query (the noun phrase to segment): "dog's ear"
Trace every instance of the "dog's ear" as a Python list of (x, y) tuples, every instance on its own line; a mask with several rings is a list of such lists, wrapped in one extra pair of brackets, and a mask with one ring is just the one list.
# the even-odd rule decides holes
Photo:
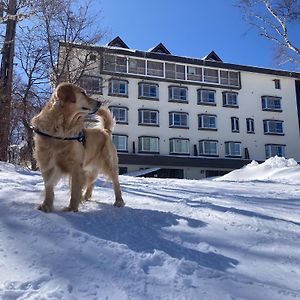
[(74, 91), (73, 86), (68, 84), (60, 84), (56, 89), (56, 98), (64, 103), (68, 102), (72, 102), (75, 103), (76, 101), (76, 97)]

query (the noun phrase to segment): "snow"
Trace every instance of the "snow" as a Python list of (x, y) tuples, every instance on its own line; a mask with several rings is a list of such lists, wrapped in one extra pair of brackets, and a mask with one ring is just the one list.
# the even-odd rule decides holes
[(103, 179), (98, 179), (93, 201), (82, 204), (80, 213), (69, 213), (60, 211), (67, 203), (69, 195), (67, 182), (61, 182), (57, 188), (54, 213), (46, 214), (36, 209), (42, 198), (43, 183), (41, 174), (0, 162), (0, 299), (10, 300), (17, 299), (199, 299), (219, 300), (228, 299), (300, 299), (300, 207), (299, 166), (294, 161), (274, 157), (262, 164), (252, 163), (242, 169), (212, 180), (187, 180), (144, 178), (120, 176), (126, 207), (118, 208), (112, 206), (114, 198), (112, 187)]

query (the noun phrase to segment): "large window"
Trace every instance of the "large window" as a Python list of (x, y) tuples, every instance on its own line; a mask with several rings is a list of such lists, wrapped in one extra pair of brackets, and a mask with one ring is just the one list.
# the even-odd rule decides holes
[(232, 132), (234, 132), (238, 133), (239, 131), (239, 118), (235, 117), (231, 117), (231, 128)]
[(218, 156), (218, 141), (212, 140), (200, 140), (199, 143), (199, 155), (212, 156)]
[(159, 97), (159, 88), (158, 84), (155, 84), (142, 82), (140, 83), (139, 84), (139, 98), (153, 99), (157, 100)]
[(84, 75), (80, 78), (79, 83), (80, 86), (87, 91), (93, 93), (102, 93), (102, 78), (100, 77)]
[(215, 90), (202, 89), (198, 89), (197, 92), (197, 103), (200, 104), (210, 104), (214, 105), (216, 102), (215, 96), (216, 92)]
[(185, 80), (185, 66), (183, 65), (174, 64), (170, 63), (165, 63), (165, 77), (169, 79), (172, 79)]
[(225, 142), (225, 156), (232, 157), (241, 157), (241, 143), (239, 142), (233, 142), (229, 141), (231, 142)]
[(128, 150), (128, 136), (124, 135), (113, 134), (112, 139), (113, 137), (113, 143), (115, 144), (117, 151), (122, 152), (127, 152)]
[(219, 74), (218, 70), (214, 69), (210, 69), (204, 68), (204, 82), (213, 83), (218, 83), (219, 81)]
[(285, 157), (285, 145), (273, 144), (266, 144), (265, 146), (265, 150), (266, 158), (269, 158), (275, 156)]
[(217, 130), (217, 116), (215, 115), (204, 114), (200, 114), (199, 116), (198, 114), (198, 129), (205, 130)]
[(149, 75), (159, 77), (163, 77), (164, 75), (164, 64), (161, 62), (151, 61), (147, 61), (147, 75)]
[(238, 107), (238, 94), (235, 92), (231, 92), (225, 91), (227, 92), (223, 92), (223, 106)]
[(159, 139), (158, 137), (141, 136), (138, 140), (138, 149), (140, 153), (159, 153)]
[(170, 154), (183, 154), (188, 155), (190, 154), (190, 150), (189, 141), (188, 139), (177, 138), (174, 138), (170, 139)]
[(187, 80), (196, 81), (201, 82), (202, 80), (202, 68), (193, 66), (187, 66)]
[(282, 110), (281, 103), (281, 99), (280, 97), (266, 96), (262, 96), (262, 109), (265, 110), (273, 111), (277, 111), (281, 112)]
[(254, 124), (254, 119), (252, 118), (247, 118), (246, 121), (247, 133), (255, 133)]
[(112, 107), (109, 107), (116, 121), (116, 123), (121, 124), (128, 124), (128, 108), (126, 107), (114, 106), (110, 106)]
[(225, 85), (234, 86), (239, 86), (239, 73), (237, 72), (229, 71), (225, 71), (221, 70), (220, 73), (220, 83)]
[(275, 120), (264, 120), (263, 123), (264, 129), (264, 133), (266, 134), (283, 135), (283, 121)]
[(139, 59), (129, 58), (128, 63), (128, 73), (144, 75), (146, 74), (146, 61), (144, 60)]
[(187, 89), (186, 87), (170, 86), (169, 89), (169, 101), (184, 102), (188, 103), (187, 93)]
[(141, 109), (139, 111), (139, 125), (149, 125), (158, 126), (159, 124), (159, 112), (155, 110)]
[(104, 56), (104, 70), (112, 72), (122, 73), (126, 73), (127, 71), (127, 58), (125, 57), (118, 56), (114, 55), (106, 54)]
[(188, 118), (188, 113), (180, 112), (170, 112), (169, 115), (169, 127), (178, 128), (187, 128), (189, 127)]
[(124, 80), (112, 79), (109, 82), (109, 95), (122, 96), (127, 96), (128, 94), (128, 82)]

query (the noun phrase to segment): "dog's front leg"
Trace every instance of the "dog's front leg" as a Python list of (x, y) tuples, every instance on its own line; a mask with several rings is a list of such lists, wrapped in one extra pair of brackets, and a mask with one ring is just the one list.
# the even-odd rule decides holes
[(70, 203), (66, 210), (69, 211), (77, 212), (79, 207), (80, 202), (82, 198), (82, 191), (84, 182), (83, 175), (83, 171), (81, 170), (75, 170), (77, 171), (73, 171), (71, 177), (71, 196)]
[(38, 206), (38, 209), (45, 212), (49, 212), (53, 211), (54, 192), (54, 188), (53, 185), (45, 185), (45, 197), (43, 203)]

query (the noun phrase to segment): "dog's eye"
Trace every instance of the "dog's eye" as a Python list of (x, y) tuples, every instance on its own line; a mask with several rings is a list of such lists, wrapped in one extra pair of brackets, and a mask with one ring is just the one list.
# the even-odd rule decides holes
[(82, 94), (86, 96), (86, 93), (83, 91), (81, 91)]

